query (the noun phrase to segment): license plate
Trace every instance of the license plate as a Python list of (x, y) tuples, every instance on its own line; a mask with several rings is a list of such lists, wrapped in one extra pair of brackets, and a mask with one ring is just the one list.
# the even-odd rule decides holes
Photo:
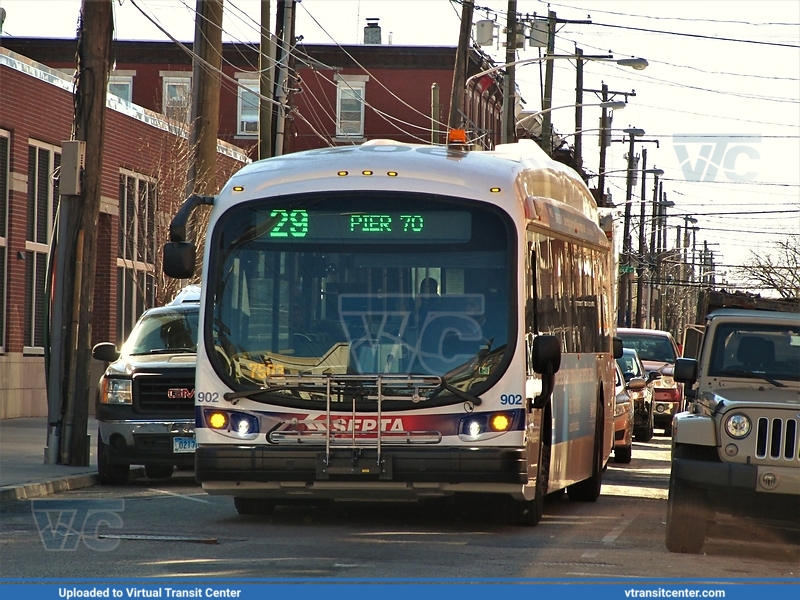
[(173, 453), (194, 453), (196, 450), (196, 439), (193, 437), (174, 437), (173, 440)]

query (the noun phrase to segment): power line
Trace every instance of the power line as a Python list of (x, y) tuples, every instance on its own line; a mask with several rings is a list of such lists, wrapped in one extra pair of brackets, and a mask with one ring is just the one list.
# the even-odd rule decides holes
[(592, 22), (592, 25), (612, 28), (629, 30), (667, 35), (672, 35), (691, 38), (733, 42), (782, 47), (795, 49), (800, 48), (800, 45), (766, 41), (721, 37), (698, 34), (692, 34), (684, 32), (678, 32), (619, 25), (604, 23)]

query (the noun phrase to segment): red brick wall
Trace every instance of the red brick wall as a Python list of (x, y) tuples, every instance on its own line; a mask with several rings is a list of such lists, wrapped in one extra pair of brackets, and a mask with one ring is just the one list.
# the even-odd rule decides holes
[[(70, 137), (73, 118), (73, 97), (69, 91), (4, 65), (0, 65), (0, 128), (10, 131), (10, 180), (11, 186), (8, 222), (7, 331), (6, 352), (21, 352), (23, 346), (24, 320), (25, 261), (17, 257), (20, 251), (24, 257), (27, 219), (27, 194), (23, 191), (13, 191), (14, 187), (20, 188), (19, 180), (28, 178), (28, 141), (33, 139), (57, 146)], [(116, 111), (106, 108), (105, 129), (105, 146), (102, 171), (101, 196), (114, 204), (118, 196), (119, 168), (125, 168), (153, 178), (156, 174), (158, 166), (165, 161), (170, 148), (174, 147), (175, 136), (163, 130)], [(114, 340), (116, 333), (116, 269), (118, 220), (116, 215), (101, 214), (94, 235), (98, 235), (98, 246), (92, 326), (92, 343), (105, 340)], [(219, 154), (218, 168), (230, 171), (236, 168), (236, 160)], [(219, 188), (225, 181), (217, 181)]]

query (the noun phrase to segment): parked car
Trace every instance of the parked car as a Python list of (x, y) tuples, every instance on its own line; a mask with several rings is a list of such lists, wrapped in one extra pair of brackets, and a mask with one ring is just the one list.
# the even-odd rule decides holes
[(643, 364), (636, 351), (629, 348), (624, 348), (622, 357), (616, 359), (618, 364), (622, 371), (624, 379), (627, 383), (635, 378), (640, 378), (645, 380), (647, 384), (642, 390), (628, 390), (634, 404), (634, 439), (639, 442), (648, 442), (653, 438), (654, 424), (653, 383), (662, 376), (656, 372), (647, 373)]
[(615, 363), (615, 401), (614, 424), (615, 431), (614, 454), (614, 462), (619, 463), (630, 463), (632, 458), (632, 447), (634, 432), (634, 417), (632, 392), (640, 391), (646, 387), (646, 382), (641, 378), (634, 378), (626, 382), (619, 364)]
[(662, 376), (653, 381), (654, 407), (654, 422), (656, 427), (664, 429), (665, 435), (672, 436), (672, 419), (675, 414), (682, 411), (684, 402), (683, 385), (674, 381), (673, 374), (675, 361), (680, 355), (680, 351), (673, 337), (669, 332), (651, 329), (619, 328), (616, 333), (622, 340), (624, 347), (636, 350), (645, 368), (648, 372), (657, 372)]
[(195, 434), (194, 401), (196, 353), (198, 330), (200, 290), (197, 285), (181, 291), (169, 305), (145, 310), (120, 350), (111, 342), (96, 344), (92, 353), (95, 359), (110, 363), (100, 380), (95, 413), (98, 424), (97, 448), (98, 478), (101, 483), (122, 485), (128, 482), (131, 465), (144, 465), (146, 475), (151, 478), (170, 478), (175, 468), (194, 469)]

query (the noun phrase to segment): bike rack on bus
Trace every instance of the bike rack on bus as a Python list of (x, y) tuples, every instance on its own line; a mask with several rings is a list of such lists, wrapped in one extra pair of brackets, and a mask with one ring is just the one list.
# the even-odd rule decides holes
[[(361, 474), (382, 473), (382, 445), (433, 444), (441, 441), (442, 436), (440, 431), (384, 431), (382, 427), (383, 403), (387, 401), (411, 401), (415, 403), (426, 401), (428, 395), (442, 388), (442, 378), (437, 376), (395, 375), (327, 375), (270, 375), (265, 378), (265, 388), (271, 391), (288, 390), (324, 393), (326, 398), (325, 417), (323, 423), (318, 419), (293, 420), (282, 421), (268, 436), (269, 442), (277, 444), (300, 444), (321, 445), (324, 439), (325, 447), (321, 476), (355, 472), (355, 453), (364, 448), (375, 448), (377, 453), (376, 471), (370, 467), (360, 470)], [(356, 406), (358, 400), (373, 400), (377, 402), (377, 410), (375, 414), (375, 428), (357, 432), (356, 422), (358, 417), (365, 418), (365, 413), (357, 413)], [(343, 399), (349, 396), (351, 400), (350, 420), (340, 429), (334, 430), (335, 418), (332, 414), (334, 397)], [(334, 467), (331, 454), (334, 447), (352, 449), (353, 457), (349, 466)], [(387, 394), (386, 390), (412, 390), (411, 394)]]

